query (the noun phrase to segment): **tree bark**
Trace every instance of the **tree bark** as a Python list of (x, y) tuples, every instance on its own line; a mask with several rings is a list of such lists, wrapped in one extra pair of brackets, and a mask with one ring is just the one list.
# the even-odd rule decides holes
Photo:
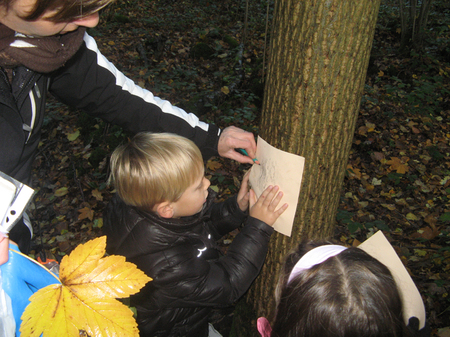
[(277, 233), (273, 235), (266, 262), (261, 273), (247, 296), (247, 302), (256, 311), (258, 316), (267, 316), (274, 306), (274, 290), (285, 254), (306, 237), (311, 239), (326, 238), (333, 236), (336, 213), (364, 85), (373, 38), (380, 0), (354, 0), (350, 1), (334, 0), (277, 0), (275, 5), (269, 62), (260, 132), (261, 137), (277, 148), (305, 157), (305, 167), (292, 238)]

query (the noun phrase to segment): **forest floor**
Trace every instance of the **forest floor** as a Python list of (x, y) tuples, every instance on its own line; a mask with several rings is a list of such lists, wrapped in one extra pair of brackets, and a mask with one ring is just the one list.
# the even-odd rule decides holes
[[(395, 51), (398, 44), (399, 34), (388, 9), (382, 7), (364, 92), (341, 196), (334, 239), (346, 245), (354, 245), (363, 241), (377, 229), (383, 230), (401, 258), (422, 294), (433, 335), (450, 336), (450, 88), (449, 29), (440, 31), (439, 38), (446, 37), (447, 45), (435, 44), (433, 53), (400, 57)], [(197, 1), (195, 6), (191, 1), (168, 2), (139, 0), (135, 2), (119, 1), (104, 12), (99, 26), (89, 31), (96, 39), (101, 51), (126, 75), (155, 94), (199, 115), (201, 119), (222, 126), (235, 125), (257, 133), (262, 93), (261, 81), (265, 48), (265, 6), (253, 4), (245, 27), (245, 3)], [(51, 99), (42, 140), (34, 170), (34, 187), (37, 192), (31, 213), (35, 227), (33, 255), (44, 253), (59, 260), (76, 246), (102, 234), (102, 211), (113, 193), (106, 183), (108, 172), (108, 154), (128, 136), (122, 130), (68, 109)], [(249, 166), (214, 157), (207, 165), (207, 173), (221, 198), (236, 192), (237, 183)], [(238, 48), (245, 38), (244, 49)]]

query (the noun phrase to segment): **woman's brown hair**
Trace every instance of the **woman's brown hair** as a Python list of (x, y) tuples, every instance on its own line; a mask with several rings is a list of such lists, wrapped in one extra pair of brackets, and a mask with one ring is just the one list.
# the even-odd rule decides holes
[[(39, 19), (47, 12), (51, 12), (50, 16), (46, 17), (47, 20), (57, 23), (64, 22), (69, 22), (75, 20), (94, 14), (115, 0), (73, 0), (69, 1), (53, 0), (36, 0), (34, 7), (29, 12), (29, 13), (21, 18), (27, 21), (33, 21)], [(7, 12), (13, 6), (16, 0), (0, 0), (0, 6), (4, 8)]]
[(280, 281), (281, 286), (277, 295), (277, 310), (275, 319), (272, 325), (272, 337), (374, 337), (378, 336), (391, 337), (405, 336), (406, 331), (402, 316), (402, 302), (395, 281), (386, 266), (360, 249), (352, 247), (299, 274), (287, 284), (287, 280), (293, 267), (304, 254), (314, 248), (324, 244), (310, 243), (302, 243), (296, 251), (288, 256), (285, 265)]

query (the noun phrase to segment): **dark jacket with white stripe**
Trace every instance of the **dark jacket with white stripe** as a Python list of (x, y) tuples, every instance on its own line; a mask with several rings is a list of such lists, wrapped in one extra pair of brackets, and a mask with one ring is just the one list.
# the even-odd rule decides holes
[(51, 74), (41, 74), (22, 67), (15, 67), (11, 84), (4, 69), (0, 69), (0, 170), (22, 182), (30, 185), (32, 164), (37, 151), (44, 115), (44, 110), (47, 93), (50, 92), (61, 101), (75, 108), (81, 109), (93, 116), (101, 118), (108, 122), (119, 125), (132, 132), (147, 131), (176, 133), (192, 140), (199, 146), (205, 159), (217, 154), (217, 145), (220, 131), (217, 127), (199, 121), (197, 117), (173, 106), (168, 102), (153, 96), (151, 92), (139, 87), (114, 67), (99, 51), (93, 38), (85, 34), (84, 41), (76, 54), (61, 68)]
[[(137, 309), (140, 335), (156, 337), (168, 336), (191, 337), (208, 337), (208, 315), (212, 307), (230, 306), (245, 293), (260, 271), (266, 255), (269, 240), (274, 229), (263, 222), (251, 217), (247, 217), (239, 208), (235, 196), (221, 203), (214, 203), (215, 193), (211, 190), (202, 211), (194, 216), (177, 219), (163, 219), (152, 213), (140, 211), (123, 203), (116, 195), (109, 204), (104, 217), (104, 230), (107, 237), (107, 253), (122, 255), (153, 279), (136, 295), (132, 296), (132, 303)], [(234, 239), (227, 250), (226, 255), (222, 255), (216, 242), (222, 236), (240, 226), (245, 221), (245, 225)]]

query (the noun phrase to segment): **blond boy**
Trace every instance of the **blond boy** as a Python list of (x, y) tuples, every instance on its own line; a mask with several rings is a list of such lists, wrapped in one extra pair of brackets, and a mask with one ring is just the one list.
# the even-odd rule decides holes
[[(139, 133), (127, 144), (116, 149), (111, 158), (111, 180), (118, 193), (108, 206), (105, 215), (105, 232), (108, 237), (107, 244), (107, 253), (123, 255), (154, 279), (132, 298), (132, 303), (137, 309), (138, 315), (137, 319), (141, 336), (184, 336), (207, 337), (209, 332), (208, 315), (212, 308), (231, 305), (243, 295), (259, 272), (264, 261), (274, 221), (288, 208), (286, 204), (277, 209), (282, 196), (277, 187), (268, 187), (257, 200), (253, 190), (248, 191), (248, 174), (244, 177), (238, 195), (220, 203), (214, 203), (215, 193), (209, 188), (210, 182), (204, 175), (203, 159), (197, 146), (187, 139), (173, 134)], [(217, 239), (244, 224), (228, 249), (226, 255), (222, 255), (216, 244)]]

